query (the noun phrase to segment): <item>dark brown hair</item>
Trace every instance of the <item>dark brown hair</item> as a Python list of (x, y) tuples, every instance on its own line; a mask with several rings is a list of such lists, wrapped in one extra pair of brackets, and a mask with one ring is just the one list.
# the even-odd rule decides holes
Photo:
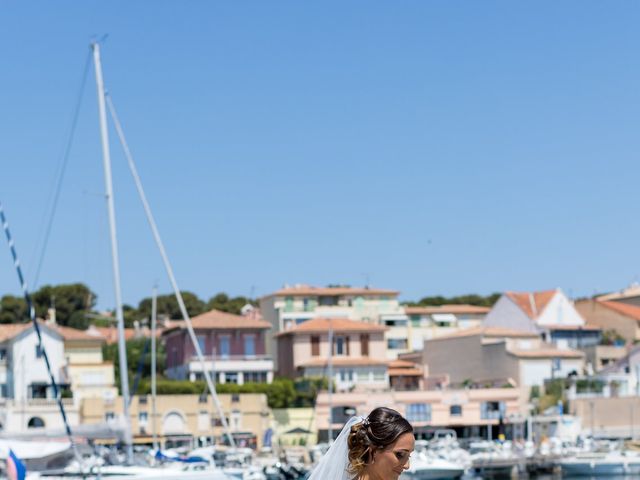
[(348, 439), (349, 454), (348, 452), (349, 464), (348, 471), (355, 478), (360, 477), (368, 465), (372, 463), (374, 451), (383, 450), (395, 442), (403, 433), (413, 433), (413, 427), (401, 414), (394, 410), (386, 407), (375, 408), (363, 421), (352, 426)]

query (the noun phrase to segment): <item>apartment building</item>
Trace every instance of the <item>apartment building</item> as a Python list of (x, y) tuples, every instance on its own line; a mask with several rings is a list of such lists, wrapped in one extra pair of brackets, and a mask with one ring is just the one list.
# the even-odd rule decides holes
[[(272, 383), (274, 367), (272, 357), (266, 353), (267, 339), (271, 325), (260, 317), (258, 311), (250, 311), (245, 315), (238, 315), (212, 310), (191, 319), (200, 349), (205, 358), (204, 368), (212, 372), (216, 382), (243, 384), (247, 382)], [(203, 366), (196, 356), (196, 352), (186, 327), (183, 322), (174, 322), (171, 326), (163, 331), (162, 336), (165, 342), (167, 377), (174, 379), (188, 379), (192, 381), (204, 378)]]
[[(305, 285), (287, 286), (260, 299), (260, 309), (265, 320), (271, 324), (273, 333), (276, 334), (314, 318), (341, 318), (390, 327), (385, 334), (387, 345), (387, 358), (396, 358), (399, 353), (407, 352), (410, 348), (406, 332), (407, 317), (398, 299), (399, 291), (364, 287), (317, 287)], [(275, 337), (267, 347), (277, 360), (278, 342)], [(393, 327), (397, 325), (403, 328), (396, 331)]]
[(329, 375), (328, 366), (331, 361), (334, 382), (338, 391), (357, 389), (384, 389), (389, 385), (385, 338), (386, 327), (344, 318), (315, 318), (290, 327), (276, 335), (278, 346), (278, 371), (280, 375), (291, 377), (301, 376), (306, 377), (325, 377)]

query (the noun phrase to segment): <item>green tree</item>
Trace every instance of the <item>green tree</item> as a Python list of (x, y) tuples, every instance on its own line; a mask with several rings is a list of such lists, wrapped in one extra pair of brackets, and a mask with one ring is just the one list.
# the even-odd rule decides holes
[(226, 293), (220, 292), (209, 299), (206, 307), (208, 311), (214, 309), (235, 314), (240, 314), (242, 307), (248, 303), (253, 303), (248, 297), (240, 296), (230, 298)]
[(501, 295), (500, 293), (494, 293), (487, 296), (483, 296), (475, 294), (469, 294), (451, 297), (437, 296), (424, 297), (417, 302), (407, 302), (407, 305), (416, 306), (438, 306), (447, 304), (466, 304), (480, 306), (491, 307), (494, 305)]
[[(145, 350), (145, 345), (151, 339), (143, 338), (139, 338), (126, 341), (127, 363), (130, 387), (133, 387), (133, 380), (136, 374), (140, 360)], [(116, 380), (119, 389), (120, 387), (120, 369), (118, 353), (118, 343), (103, 345), (103, 356), (106, 361), (113, 361)], [(165, 369), (165, 360), (166, 358), (164, 346), (159, 340), (156, 344), (156, 369), (158, 373), (162, 373)], [(149, 379), (151, 372), (151, 350), (149, 344), (143, 360), (142, 379)]]
[(22, 323), (28, 320), (28, 314), (24, 298), (11, 295), (4, 295), (0, 301), (0, 324), (13, 323)]
[(87, 286), (81, 283), (75, 283), (71, 284), (63, 284), (54, 286), (50, 285), (46, 285), (42, 287), (32, 295), (37, 317), (46, 318), (49, 308), (55, 307), (57, 323), (64, 326), (70, 326), (75, 328), (86, 329), (90, 322), (86, 315), (95, 306), (96, 296)]
[[(171, 294), (163, 295), (157, 297), (157, 311), (158, 315), (167, 315), (172, 319), (181, 319), (182, 317), (175, 295)], [(191, 292), (185, 291), (181, 292), (188, 314), (192, 317), (198, 315), (204, 312), (206, 307), (204, 302)], [(147, 297), (138, 304), (138, 318), (151, 318), (152, 297)]]

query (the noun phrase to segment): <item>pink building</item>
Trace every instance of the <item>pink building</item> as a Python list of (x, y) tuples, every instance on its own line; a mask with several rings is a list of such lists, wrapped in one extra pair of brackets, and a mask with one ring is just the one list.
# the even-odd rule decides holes
[(336, 389), (340, 391), (350, 390), (355, 388), (368, 390), (389, 388), (388, 363), (386, 356), (386, 347), (384, 335), (387, 327), (343, 318), (314, 318), (292, 327), (276, 335), (278, 346), (278, 371), (280, 375), (287, 376), (323, 377), (328, 375), (328, 365), (330, 354), (329, 335), (332, 331), (333, 345), (331, 357)]
[[(270, 324), (261, 319), (254, 311), (246, 315), (236, 315), (215, 310), (193, 317), (192, 322), (200, 348), (205, 358), (205, 368), (212, 372), (216, 383), (272, 382), (273, 378), (273, 361), (264, 351)], [(202, 364), (198, 361), (194, 348), (185, 325), (181, 322), (163, 331), (166, 351), (166, 373), (169, 378), (197, 380), (204, 378)]]

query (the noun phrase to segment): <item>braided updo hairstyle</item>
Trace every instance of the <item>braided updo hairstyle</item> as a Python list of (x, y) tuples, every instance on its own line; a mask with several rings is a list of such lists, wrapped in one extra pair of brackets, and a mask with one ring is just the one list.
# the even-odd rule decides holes
[(385, 449), (396, 441), (403, 433), (413, 433), (413, 427), (401, 414), (394, 410), (386, 407), (380, 407), (373, 410), (367, 418), (351, 427), (351, 431), (348, 438), (349, 460), (348, 472), (355, 478), (362, 476), (366, 467), (373, 462), (374, 451)]

